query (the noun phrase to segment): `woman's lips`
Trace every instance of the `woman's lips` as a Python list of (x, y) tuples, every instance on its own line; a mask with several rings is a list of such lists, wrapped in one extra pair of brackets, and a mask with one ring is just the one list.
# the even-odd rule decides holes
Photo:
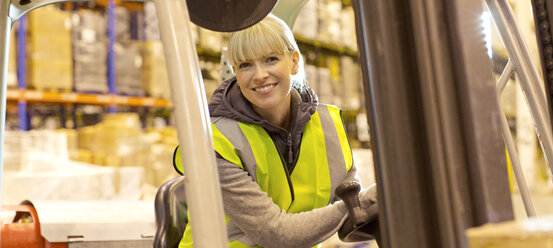
[(261, 86), (253, 88), (253, 90), (257, 93), (268, 93), (274, 89), (274, 87), (279, 83), (271, 83), (273, 84), (268, 84)]

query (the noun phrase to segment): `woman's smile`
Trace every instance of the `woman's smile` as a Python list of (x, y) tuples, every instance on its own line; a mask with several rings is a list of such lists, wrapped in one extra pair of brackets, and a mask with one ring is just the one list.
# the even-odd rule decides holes
[(256, 93), (263, 94), (268, 94), (272, 92), (274, 88), (274, 87), (278, 85), (278, 83), (274, 83), (270, 84), (266, 84), (253, 88), (253, 89)]

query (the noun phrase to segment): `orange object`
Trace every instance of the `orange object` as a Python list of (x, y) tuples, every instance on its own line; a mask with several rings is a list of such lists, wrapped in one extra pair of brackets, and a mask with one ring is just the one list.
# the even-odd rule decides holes
[(2, 211), (15, 211), (16, 213), (12, 223), (2, 223), (1, 232), (1, 248), (16, 248), (20, 247), (37, 248), (43, 248), (44, 240), (40, 232), (40, 226), (37, 213), (33, 206), (25, 205), (20, 205), (16, 206), (2, 206)]
[(23, 247), (28, 248), (68, 248), (67, 243), (51, 243), (47, 241), (41, 236), (40, 225), (37, 212), (32, 205), (20, 205), (16, 206), (2, 206), (2, 211), (15, 211), (16, 213), (14, 219), (9, 223), (2, 223), (1, 228), (1, 239), (0, 248), (19, 248)]

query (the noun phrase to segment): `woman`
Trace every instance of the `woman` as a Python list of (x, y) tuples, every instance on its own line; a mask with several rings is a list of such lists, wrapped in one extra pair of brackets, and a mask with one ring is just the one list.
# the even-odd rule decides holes
[[(356, 173), (340, 110), (336, 107), (319, 104), (313, 91), (305, 85), (302, 58), (291, 31), (285, 23), (272, 14), (253, 26), (231, 34), (229, 46), (229, 59), (237, 76), (222, 83), (214, 93), (209, 104), (223, 203), (228, 225), (229, 247), (312, 247), (332, 236), (338, 229), (345, 219), (347, 211), (343, 202), (335, 202), (334, 189), (344, 182), (356, 180)], [(362, 205), (374, 204), (376, 191), (372, 187), (360, 195)], [(179, 247), (192, 247), (191, 229), (188, 225)]]

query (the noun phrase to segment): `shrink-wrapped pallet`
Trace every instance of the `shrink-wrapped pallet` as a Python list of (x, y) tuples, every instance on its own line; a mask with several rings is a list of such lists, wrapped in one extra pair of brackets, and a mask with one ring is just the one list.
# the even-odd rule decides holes
[(82, 10), (78, 11), (72, 15), (73, 58), (74, 60), (74, 87), (76, 91), (85, 92), (104, 93), (108, 93), (107, 76), (107, 50), (108, 46), (106, 32), (106, 22), (102, 14), (89, 10)]
[(144, 32), (143, 31), (145, 40), (150, 41), (160, 40), (160, 32), (158, 20), (156, 13), (155, 7), (153, 2), (146, 2), (148, 3), (144, 3), (144, 16), (142, 25)]
[(144, 96), (144, 90), (142, 86), (142, 67), (143, 63), (140, 51), (140, 43), (126, 41), (128, 42), (118, 42), (114, 44), (115, 62), (115, 89), (117, 93), (125, 95), (140, 96)]

